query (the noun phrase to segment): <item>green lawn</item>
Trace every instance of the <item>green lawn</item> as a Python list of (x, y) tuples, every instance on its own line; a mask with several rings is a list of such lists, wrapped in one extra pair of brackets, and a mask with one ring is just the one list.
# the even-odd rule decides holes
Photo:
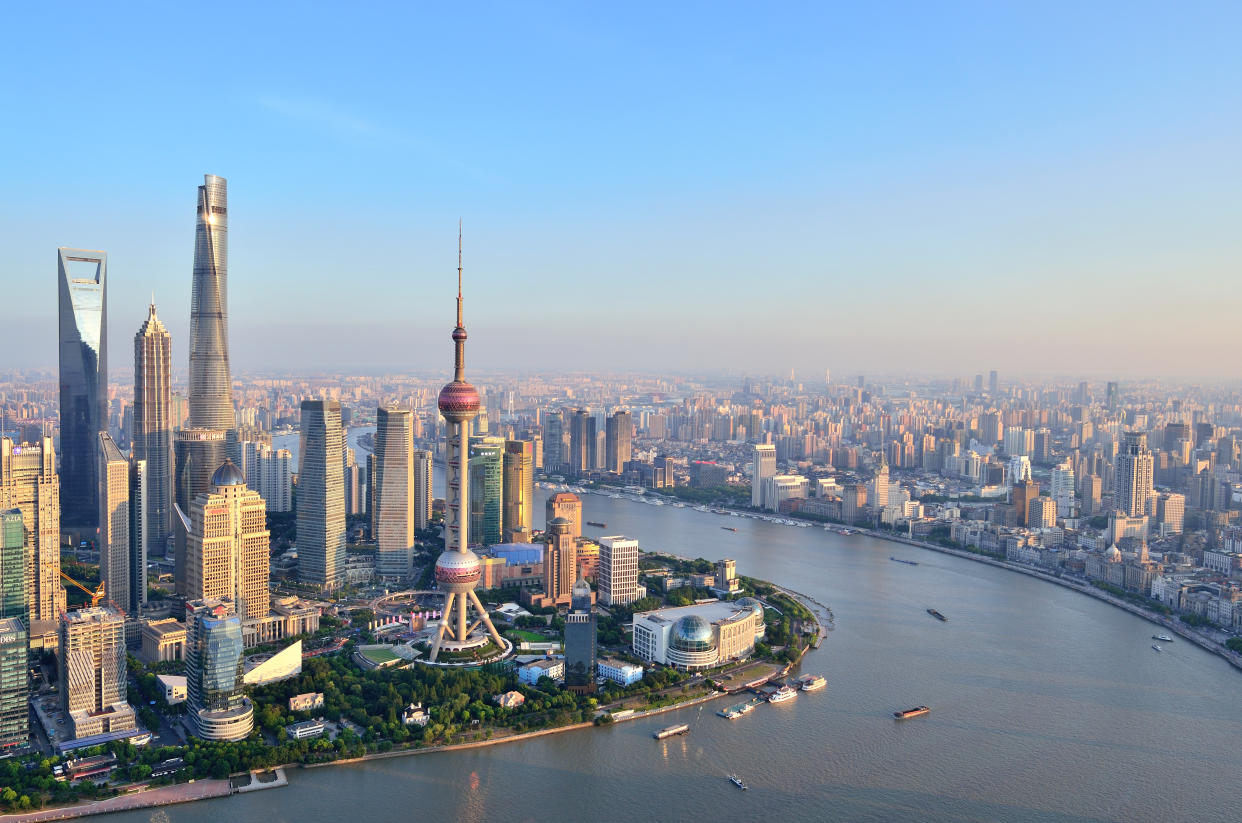
[(512, 629), (508, 631), (508, 635), (512, 638), (529, 642), (541, 643), (544, 642), (554, 642), (553, 640), (542, 635), (520, 629)]
[(378, 665), (381, 665), (392, 661), (398, 659), (398, 656), (391, 651), (385, 648), (379, 649), (367, 649), (362, 651), (362, 654), (369, 660)]

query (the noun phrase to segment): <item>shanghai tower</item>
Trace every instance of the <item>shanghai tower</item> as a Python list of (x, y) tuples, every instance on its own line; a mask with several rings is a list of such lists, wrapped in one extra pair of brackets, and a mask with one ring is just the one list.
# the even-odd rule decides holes
[(227, 329), (227, 180), (213, 175), (205, 175), (205, 182), (198, 190), (189, 357), (189, 425), (193, 428), (225, 430), (234, 428), (234, 412), (231, 391)]

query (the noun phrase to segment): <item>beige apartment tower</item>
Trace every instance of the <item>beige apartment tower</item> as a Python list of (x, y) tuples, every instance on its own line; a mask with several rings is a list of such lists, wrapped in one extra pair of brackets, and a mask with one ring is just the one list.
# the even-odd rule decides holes
[(98, 438), (98, 475), (100, 483), (99, 498), (99, 535), (100, 579), (103, 584), (107, 600), (120, 609), (128, 611), (130, 606), (130, 463), (108, 433), (99, 433)]
[(39, 443), (15, 445), (9, 438), (0, 438), (0, 510), (21, 509), (26, 545), (26, 597), (31, 621), (56, 621), (66, 607), (65, 592), (60, 583), (60, 485), (56, 470), (55, 451), (51, 437), (42, 437)]
[(185, 576), (188, 600), (230, 598), (236, 605), (238, 615), (243, 619), (267, 617), (270, 608), (269, 579), (269, 550), (270, 534), (266, 527), (266, 504), (260, 495), (246, 486), (241, 470), (229, 460), (212, 475), (210, 492), (199, 496), (191, 503), (190, 520), (186, 551), (187, 565)]

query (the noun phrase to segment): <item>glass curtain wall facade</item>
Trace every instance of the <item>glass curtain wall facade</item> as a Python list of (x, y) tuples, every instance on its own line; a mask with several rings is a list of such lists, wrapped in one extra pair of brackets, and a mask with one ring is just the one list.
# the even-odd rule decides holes
[(61, 452), (60, 474), (63, 479), (61, 524), (92, 535), (98, 524), (98, 497), (96, 454), (98, 434), (107, 428), (107, 352), (106, 297), (107, 253), (99, 251), (59, 248), (58, 253), (59, 292), (59, 372)]
[(28, 634), (22, 622), (14, 617), (0, 618), (0, 751), (23, 745), (28, 742), (29, 694), (28, 663)]
[(227, 180), (213, 175), (204, 175), (205, 182), (198, 190), (189, 351), (189, 423), (191, 427), (214, 429), (232, 429), (235, 425), (231, 388), (227, 327)]
[(502, 526), (505, 540), (512, 540), (513, 534), (523, 531), (528, 535), (533, 528), (534, 484), (534, 450), (532, 442), (511, 440), (505, 442), (503, 461), (503, 519)]
[(344, 510), (343, 451), (344, 444), (339, 401), (308, 400), (301, 403), (301, 431), (300, 460), (296, 507), (298, 559), (300, 580), (326, 588), (337, 588), (344, 582), (346, 529)]
[(29, 625), (29, 611), (26, 589), (27, 582), (25, 548), (25, 535), (22, 513), (19, 509), (11, 509), (0, 513), (0, 618), (17, 618), (25, 625)]
[(415, 486), (412, 411), (405, 409), (379, 407), (376, 420), (374, 475), (375, 490), (372, 517), (372, 533), (377, 542), (376, 571), (381, 577), (403, 580), (409, 575), (415, 536)]
[(253, 707), (243, 693), (243, 638), (241, 621), (228, 600), (190, 601), (187, 605), (188, 631), (186, 657), (187, 701), (197, 736), (210, 740), (238, 740), (248, 736), (253, 726)]
[(503, 460), (504, 442), (502, 438), (487, 436), (470, 437), (469, 473), (470, 491), (470, 531), (478, 544), (485, 546), (495, 545), (503, 541), (502, 527), (503, 515)]

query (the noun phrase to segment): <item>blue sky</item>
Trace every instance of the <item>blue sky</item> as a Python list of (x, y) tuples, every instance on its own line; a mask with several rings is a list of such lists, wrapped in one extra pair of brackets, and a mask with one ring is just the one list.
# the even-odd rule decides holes
[(103, 248), (110, 254), (111, 379), (128, 382), (131, 341), (152, 290), (182, 363), (188, 323), (195, 189), (207, 171), (230, 179), (230, 303), (234, 369), (448, 369), (457, 217), (464, 218), (471, 364), (493, 368), (695, 370), (972, 374), (990, 369), (1033, 374), (1239, 376), (1234, 356), (1242, 241), (1237, 225), (1241, 154), (1242, 5), (1235, 3), (822, 4), (366, 4), (362, 11), (335, 4), (82, 4), (8, 9), (0, 91), (0, 282), (20, 312), (0, 328), (1, 367), (55, 365), (56, 246)]

